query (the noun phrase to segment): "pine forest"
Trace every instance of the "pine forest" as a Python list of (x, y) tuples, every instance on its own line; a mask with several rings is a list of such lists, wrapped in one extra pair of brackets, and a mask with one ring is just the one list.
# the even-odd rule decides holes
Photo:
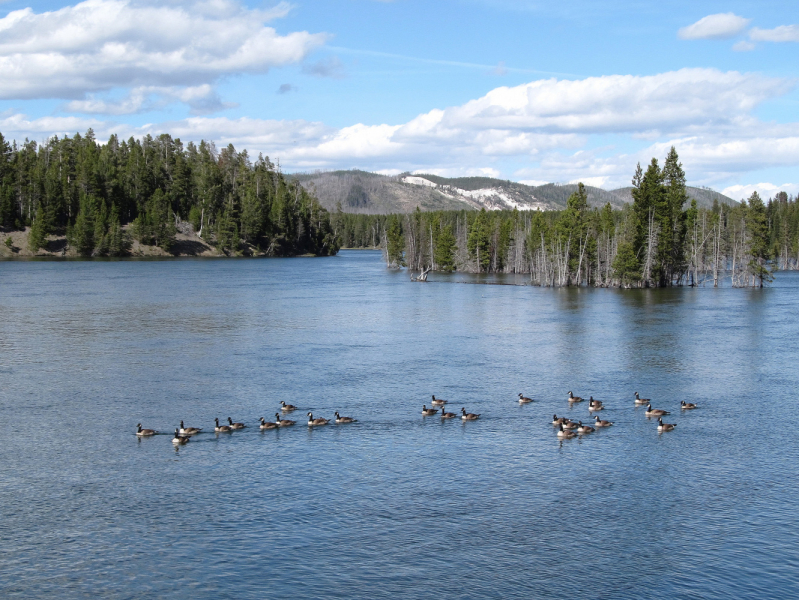
[(264, 156), (252, 161), (246, 151), (238, 153), (232, 145), (218, 151), (212, 143), (184, 144), (168, 135), (121, 141), (114, 135), (104, 144), (97, 143), (91, 130), (84, 136), (53, 138), (41, 145), (27, 141), (23, 145), (9, 144), (0, 133), (0, 225), (6, 230), (29, 228), (28, 243), (33, 252), (46, 245), (48, 234), (64, 233), (69, 244), (81, 256), (126, 256), (133, 241), (159, 247), (168, 252), (175, 243), (178, 232), (188, 230), (213, 244), (220, 253), (283, 256), (302, 254), (335, 255), (339, 249), (330, 225), (329, 214), (298, 182), (291, 182)]
[(80, 256), (125, 256), (134, 242), (171, 251), (180, 232), (194, 233), (225, 255), (289, 256), (302, 254), (335, 255), (339, 248), (382, 248), (388, 266), (417, 271), (529, 274), (531, 284), (543, 286), (650, 287), (719, 285), (725, 280), (735, 287), (760, 287), (772, 280), (775, 269), (799, 269), (799, 210), (796, 199), (783, 192), (765, 201), (755, 192), (741, 204), (700, 208), (686, 193), (686, 177), (674, 147), (661, 166), (656, 158), (643, 170), (639, 164), (632, 177), (633, 203), (620, 210), (590, 207), (582, 183), (562, 211), (434, 211), (387, 215), (328, 213), (297, 179), (282, 173), (266, 156), (251, 160), (246, 151), (238, 152), (232, 145), (219, 150), (210, 142), (184, 144), (168, 135), (121, 141), (114, 135), (104, 144), (98, 143), (90, 129), (87, 134), (16, 145), (0, 135), (0, 226), (4, 231), (27, 230), (28, 246), (34, 251), (47, 245), (49, 236), (61, 234)]

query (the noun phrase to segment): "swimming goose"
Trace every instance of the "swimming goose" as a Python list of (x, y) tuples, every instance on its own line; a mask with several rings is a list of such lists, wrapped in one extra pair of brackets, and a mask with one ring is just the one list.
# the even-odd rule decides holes
[(247, 426), (244, 424), (239, 422), (235, 423), (232, 420), (232, 418), (228, 417), (228, 420), (230, 428), (235, 430), (244, 428)]
[(448, 403), (448, 401), (441, 399), (437, 399), (433, 394), (431, 404), (434, 406), (442, 406)]
[(215, 422), (216, 424), (215, 428), (215, 432), (231, 432), (232, 430), (230, 426), (224, 425), (220, 426), (218, 418), (215, 418)]
[(613, 425), (613, 422), (605, 420), (600, 420), (599, 416), (595, 416), (595, 426), (598, 427), (608, 427)]
[(576, 396), (573, 396), (572, 391), (569, 391), (569, 395), (568, 400), (570, 402), (582, 402), (584, 398)]
[(296, 405), (286, 404), (285, 401), (281, 401), (281, 410), (283, 411), (290, 412), (295, 410), (299, 407), (294, 406)]
[(307, 412), (308, 420), (308, 426), (311, 427), (320, 426), (328, 424), (329, 419), (319, 418), (314, 419), (311, 412)]
[(583, 425), (581, 421), (578, 423), (578, 427), (576, 431), (581, 434), (589, 434), (595, 431), (596, 430), (592, 427), (587, 425)]
[(569, 420), (567, 420), (561, 424), (561, 428), (562, 427), (567, 430), (572, 430), (577, 428), (578, 424), (576, 422)]
[(553, 426), (560, 425), (569, 421), (569, 419), (565, 417), (562, 417), (558, 418), (556, 414), (554, 414), (552, 424)]
[(684, 401), (681, 401), (681, 409), (689, 410), (697, 408), (697, 404), (693, 403), (688, 403)]
[(522, 404), (529, 403), (533, 402), (532, 398), (526, 397), (521, 393), (518, 394), (519, 398), (519, 403)]
[(449, 419), (457, 417), (456, 413), (449, 412), (445, 412), (442, 408), (441, 418), (444, 419)]
[(645, 413), (646, 416), (662, 416), (670, 414), (669, 412), (664, 410), (658, 409), (652, 409), (651, 404), (649, 404)]
[(184, 422), (181, 420), (180, 425), (179, 433), (185, 435), (193, 435), (198, 433), (202, 431), (202, 428), (187, 427), (189, 428), (184, 427)]
[(465, 408), (461, 408), (462, 416), (462, 420), (477, 420), (480, 416), (480, 414), (468, 413), (466, 412)]
[(179, 435), (179, 430), (177, 427), (175, 430), (175, 436), (172, 440), (173, 445), (174, 444), (184, 444), (188, 443), (190, 438), (187, 436), (183, 436)]
[(560, 425), (559, 428), (557, 435), (560, 438), (564, 438), (568, 439), (576, 437), (577, 434), (572, 431), (564, 430), (563, 425)]
[(649, 399), (640, 398), (638, 392), (635, 392), (635, 404), (637, 405), (641, 405), (648, 404), (652, 401)]
[(142, 429), (142, 426), (140, 422), (138, 425), (137, 423), (137, 431), (136, 435), (144, 437), (145, 436), (151, 436), (156, 434), (157, 432), (156, 430), (148, 429)]
[(264, 418), (262, 416), (260, 419), (260, 424), (259, 428), (262, 430), (277, 428), (279, 424), (272, 422), (266, 422)]
[(589, 406), (588, 404), (589, 411), (596, 411), (603, 410), (604, 408), (601, 401), (595, 400), (594, 400), (592, 396), (589, 399)]
[(438, 413), (438, 409), (432, 409), (434, 408), (428, 409), (427, 410), (426, 405), (423, 405), (422, 414), (424, 416), (431, 416)]
[(276, 413), (275, 416), (276, 421), (275, 421), (278, 426), (279, 427), (293, 426), (296, 422), (295, 420), (282, 419), (278, 413)]
[(659, 418), (658, 421), (658, 431), (663, 431), (665, 432), (674, 430), (676, 426), (676, 424), (672, 424), (664, 423), (663, 422), (661, 418)]
[(352, 423), (357, 422), (357, 420), (353, 418), (349, 417), (341, 417), (338, 412), (335, 412), (335, 423)]

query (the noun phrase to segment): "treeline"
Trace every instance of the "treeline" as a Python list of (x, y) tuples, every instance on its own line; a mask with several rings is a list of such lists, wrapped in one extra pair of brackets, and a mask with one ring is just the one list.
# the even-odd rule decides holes
[(132, 239), (170, 251), (179, 231), (194, 232), (226, 254), (257, 253), (273, 256), (304, 254), (331, 255), (338, 251), (339, 242), (331, 226), (329, 213), (297, 182), (288, 181), (265, 156), (252, 161), (246, 151), (239, 152), (231, 145), (219, 151), (209, 142), (183, 144), (167, 134), (120, 141), (115, 134), (104, 144), (98, 144), (91, 129), (85, 136), (54, 137), (41, 145), (31, 141), (8, 143), (0, 133), (0, 228), (20, 230), (30, 225), (29, 244), (33, 251), (45, 246), (48, 234), (66, 234), (70, 246), (83, 256), (118, 256), (128, 253)]
[(388, 265), (421, 271), (427, 269), (446, 271), (529, 273), (533, 284), (545, 286), (662, 287), (680, 285), (719, 284), (722, 278), (729, 277), (733, 286), (760, 286), (771, 280), (774, 268), (799, 269), (799, 208), (795, 199), (782, 192), (765, 204), (756, 192), (745, 202), (732, 207), (715, 202), (711, 209), (698, 208), (695, 201), (688, 202), (684, 170), (673, 147), (661, 168), (654, 158), (645, 171), (638, 165), (633, 178), (633, 203), (621, 210), (588, 207), (587, 195), (582, 183), (568, 199), (566, 210), (545, 212), (488, 211), (432, 212), (388, 216), (334, 215), (333, 220), (347, 247), (372, 246), (379, 237)]

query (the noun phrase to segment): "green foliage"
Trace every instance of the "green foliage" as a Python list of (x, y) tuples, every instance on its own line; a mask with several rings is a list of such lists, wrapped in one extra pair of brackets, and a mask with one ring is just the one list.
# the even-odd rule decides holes
[[(340, 245), (331, 227), (329, 215), (298, 182), (288, 182), (267, 158), (260, 156), (253, 162), (247, 154), (231, 146), (218, 150), (209, 142), (185, 145), (167, 134), (120, 140), (113, 134), (105, 145), (98, 144), (91, 129), (83, 136), (52, 138), (40, 147), (34, 142), (11, 146), (0, 133), (0, 227), (21, 228), (27, 223), (34, 226), (38, 209), (43, 207), (49, 232), (67, 231), (70, 245), (83, 256), (126, 253), (130, 244), (123, 230), (128, 223), (134, 237), (144, 244), (155, 244), (168, 251), (173, 247), (178, 223), (186, 219), (202, 237), (226, 252), (239, 252), (242, 242), (270, 255), (335, 254)], [(33, 237), (42, 240), (39, 225)], [(115, 220), (110, 217), (115, 206)]]
[(393, 215), (389, 219), (386, 231), (386, 243), (387, 261), (389, 265), (398, 266), (405, 266), (404, 256), (405, 242), (403, 235), (401, 222), (399, 216)]
[(640, 263), (630, 242), (624, 242), (619, 245), (617, 254), (613, 264), (613, 268), (616, 275), (625, 285), (629, 286), (638, 282), (641, 278), (640, 267)]
[(760, 287), (763, 287), (764, 283), (772, 281), (772, 271), (767, 264), (770, 254), (766, 208), (759, 195), (755, 190), (749, 198), (746, 219), (746, 227), (751, 239), (750, 244), (750, 259), (749, 266)]
[(492, 227), (491, 226), (491, 221), (484, 207), (471, 221), (467, 241), (467, 248), (470, 255), (476, 263), (478, 272), (488, 272), (491, 264), (491, 256), (490, 247)]
[(456, 241), (454, 234), (451, 227), (447, 226), (440, 229), (436, 240), (435, 253), (435, 262), (439, 270), (446, 272), (450, 272), (456, 269), (455, 261)]
[(40, 249), (46, 247), (47, 237), (49, 233), (49, 225), (47, 221), (47, 217), (43, 207), (40, 206), (37, 211), (29, 233), (28, 242), (30, 250), (35, 253)]

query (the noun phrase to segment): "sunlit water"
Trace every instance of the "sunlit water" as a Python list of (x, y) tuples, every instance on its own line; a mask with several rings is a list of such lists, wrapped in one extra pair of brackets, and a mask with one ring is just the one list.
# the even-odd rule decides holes
[[(797, 391), (799, 275), (781, 272), (772, 288), (756, 291), (711, 288), (637, 291), (463, 285), (464, 275), (410, 284), (407, 273), (387, 271), (375, 252), (346, 252), (326, 259), (0, 263), (0, 596), (7, 598), (57, 597), (332, 598), (785, 598), (799, 595)], [(559, 442), (550, 423), (554, 413), (590, 421), (586, 403), (568, 408), (567, 391), (606, 402), (602, 416), (616, 425), (581, 439)], [(419, 415), (433, 393), (482, 417), (469, 423)], [(636, 390), (670, 412), (676, 431), (662, 435), (632, 400)], [(273, 417), (281, 399), (300, 406), (294, 428), (260, 433), (256, 419)], [(306, 411), (329, 418), (336, 409), (359, 423), (307, 430)], [(176, 451), (170, 434), (180, 420), (207, 430)], [(230, 435), (214, 435), (212, 419), (229, 417), (250, 427)], [(133, 434), (139, 421), (166, 434), (140, 440)], [(700, 410), (679, 414), (682, 399), (700, 404)], [(532, 405), (518, 406), (519, 391), (536, 399)]]

